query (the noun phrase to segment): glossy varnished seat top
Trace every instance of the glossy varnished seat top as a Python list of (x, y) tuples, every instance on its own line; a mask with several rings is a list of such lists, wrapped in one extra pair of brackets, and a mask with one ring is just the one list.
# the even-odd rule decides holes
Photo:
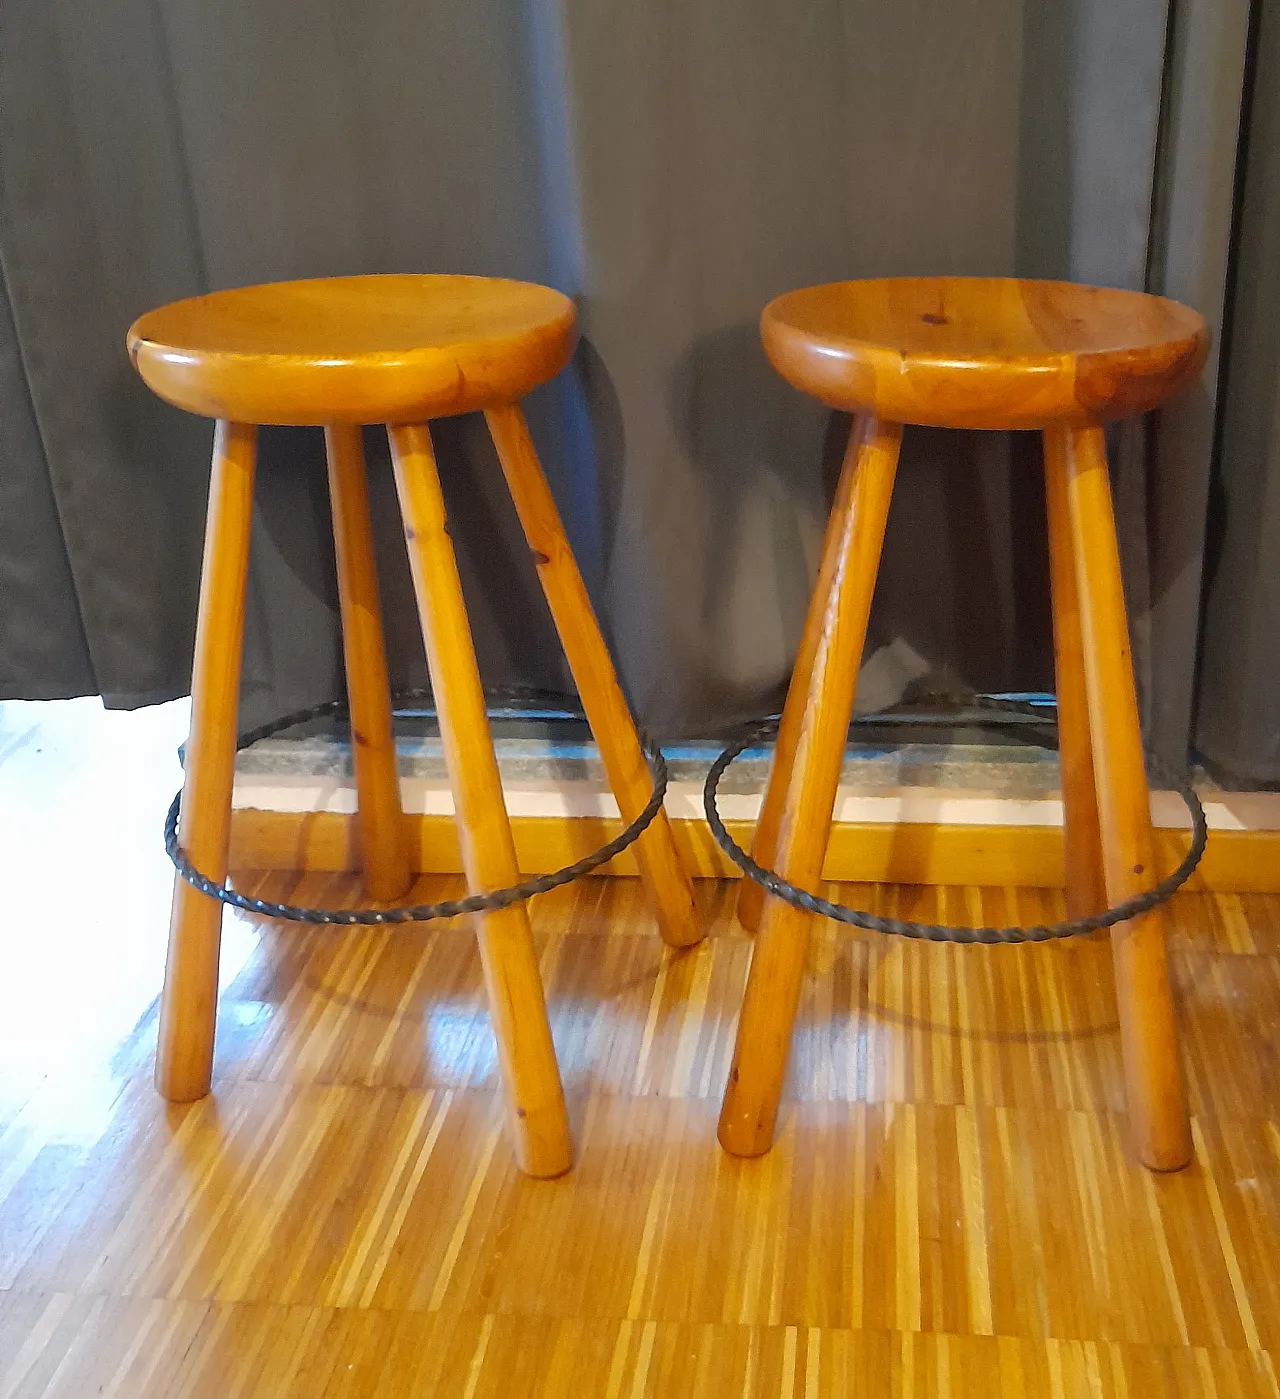
[(332, 278), (269, 284), (225, 291), (173, 303), (142, 316), (128, 332), (128, 347), (141, 376), (159, 396), (193, 413), (254, 424), (294, 424), (410, 422), (512, 402), (563, 369), (574, 349), (576, 316), (572, 301), (552, 289), (519, 281), (448, 275), (390, 275)]
[(908, 424), (991, 429), (1042, 428), (1056, 422), (1091, 423), (1149, 410), (1198, 373), (1207, 351), (1209, 332), (1201, 315), (1175, 302), (1146, 294), (1066, 283), (998, 278), (897, 278), (825, 284), (787, 293), (767, 305), (760, 324), (765, 348), (774, 367), (793, 385), (832, 406)]

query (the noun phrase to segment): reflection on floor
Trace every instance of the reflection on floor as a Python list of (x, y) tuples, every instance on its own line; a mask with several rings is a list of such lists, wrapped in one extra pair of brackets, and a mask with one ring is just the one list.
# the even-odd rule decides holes
[[(174, 717), (108, 716), (77, 751), (70, 721), (0, 712), (0, 955), (0, 1399), (34, 1396), (635, 1395), (1278, 1396), (1272, 1357), (1280, 1334), (1280, 897), (1183, 896), (1174, 907), (1173, 953), (1196, 1130), (1196, 1164), (1180, 1176), (1153, 1177), (1124, 1158), (1115, 1009), (1105, 942), (987, 950), (921, 946), (817, 928), (780, 1141), (771, 1156), (743, 1164), (719, 1152), (713, 1128), (750, 948), (733, 923), (731, 885), (699, 888), (709, 939), (679, 956), (662, 950), (635, 883), (590, 881), (532, 904), (578, 1148), (577, 1167), (561, 1182), (533, 1183), (516, 1174), (503, 1141), (478, 962), (465, 926), (329, 933), (228, 919), (216, 1094), (191, 1108), (166, 1108), (149, 1084), (168, 885), (156, 829), (176, 778)], [(951, 921), (1039, 919), (1058, 913), (1057, 897), (1011, 889), (843, 889), (872, 906)], [(359, 890), (346, 876), (269, 877), (256, 887), (308, 902), (354, 902)], [(423, 900), (459, 889), (458, 880), (422, 880)]]

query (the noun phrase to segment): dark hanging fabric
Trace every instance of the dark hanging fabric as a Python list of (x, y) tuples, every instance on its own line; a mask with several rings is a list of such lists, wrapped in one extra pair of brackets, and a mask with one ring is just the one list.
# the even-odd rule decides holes
[(1193, 714), (1205, 550), (1205, 519), (1216, 427), (1220, 373), (1228, 349), (1223, 342), (1242, 102), (1249, 47), (1251, 0), (1175, 0), (1167, 52), (1164, 107), (1148, 269), (1148, 288), (1197, 307), (1206, 317), (1215, 336), (1199, 382), (1155, 415), (1142, 475), (1147, 552), (1148, 606), (1138, 615), (1148, 656), (1146, 723), (1151, 744), (1169, 761), (1183, 761)]
[[(902, 273), (1059, 275), (1140, 288), (1151, 264), (1153, 190), (1170, 28), (1166, 0), (905, 0), (891, 6), (856, 0), (569, 4), (319, 0), (301, 13), (285, 0), (7, 1), (0, 13), (0, 260), (9, 314), (0, 317), (0, 694), (98, 693), (127, 705), (184, 692), (189, 676), (210, 428), (152, 399), (126, 364), (122, 333), (136, 313), (179, 295), (266, 279), (364, 271), (460, 271), (546, 280), (578, 299), (584, 339), (571, 369), (529, 402), (534, 435), (630, 695), (645, 720), (661, 734), (709, 732), (778, 701), (799, 637), (845, 424), (791, 390), (766, 365), (755, 329), (761, 305), (784, 289), (821, 280)], [(911, 681), (943, 690), (1052, 687), (1041, 479), (1035, 438), (908, 430), (860, 692), (864, 704), (889, 702)], [(332, 552), (319, 433), (278, 428), (263, 432), (245, 661), (244, 716), (248, 722), (338, 693), (341, 675)], [(435, 431), (482, 671), (489, 682), (564, 687), (568, 679), (482, 423), (460, 418)], [(1147, 690), (1193, 664), (1196, 597), (1178, 601), (1179, 653), (1148, 644), (1153, 542), (1147, 437), (1140, 429), (1116, 455), (1125, 555)], [(394, 683), (421, 684), (425, 674), (382, 435), (367, 434)]]
[(1258, 16), (1254, 73), (1247, 131), (1220, 445), (1211, 495), (1203, 644), (1199, 680), (1196, 740), (1211, 768), (1232, 785), (1280, 784), (1280, 687), (1277, 683), (1277, 658), (1280, 653), (1280, 13), (1274, 5), (1262, 4)]

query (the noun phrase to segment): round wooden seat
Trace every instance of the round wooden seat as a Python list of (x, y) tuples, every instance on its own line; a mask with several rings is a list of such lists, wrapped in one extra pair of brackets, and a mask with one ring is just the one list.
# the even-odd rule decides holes
[(142, 377), (159, 396), (188, 411), (209, 417), (256, 424), (305, 425), (417, 422), (515, 401), (566, 366), (574, 348), (576, 315), (572, 301), (550, 288), (511, 280), (449, 275), (386, 275), (283, 282), (220, 292), (172, 303), (142, 316), (128, 332), (128, 348)]
[(765, 308), (761, 320), (763, 343), (772, 364), (792, 385), (837, 409), (873, 414), (893, 422), (950, 428), (1042, 429), (1056, 423), (1087, 424), (1148, 411), (1200, 371), (1210, 338), (1203, 317), (1180, 304), (1148, 294), (1049, 281), (938, 277), (852, 281), (809, 287), (782, 295)]

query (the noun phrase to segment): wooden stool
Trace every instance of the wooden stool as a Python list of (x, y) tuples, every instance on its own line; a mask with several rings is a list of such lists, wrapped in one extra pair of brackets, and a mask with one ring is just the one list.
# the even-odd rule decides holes
[[(365, 888), (376, 901), (397, 900), (412, 882), (399, 789), (360, 425), (386, 422), (469, 888), (479, 893), (518, 883), (519, 874), (427, 422), (429, 418), (483, 409), (546, 596), (623, 818), (632, 821), (648, 802), (652, 781), (623, 695), (517, 400), (567, 365), (575, 343), (575, 308), (564, 295), (533, 284), (459, 276), (370, 276), (255, 286), (177, 302), (143, 316), (129, 331), (128, 347), (141, 376), (158, 395), (179, 407), (217, 420), (192, 685), (192, 719), (181, 811), (180, 843), (200, 870), (218, 882), (226, 875), (257, 423), (325, 427)], [(510, 1135), (520, 1167), (534, 1176), (555, 1176), (571, 1166), (571, 1140), (527, 910), (522, 904), (479, 916), (478, 936), (506, 1095)], [(157, 1088), (169, 1100), (193, 1101), (210, 1090), (222, 905), (176, 879), (156, 1066)], [(664, 812), (634, 847), (666, 941), (684, 947), (700, 937), (689, 881), (678, 861)]]
[[(1201, 316), (1169, 300), (1131, 292), (1009, 279), (912, 278), (830, 284), (784, 294), (764, 310), (761, 325), (765, 349), (777, 371), (797, 388), (855, 416), (753, 845), (753, 859), (812, 891), (820, 881), (897, 460), (903, 424), (991, 430), (1043, 430), (1069, 913), (1081, 917), (1144, 891), (1155, 882), (1149, 804), (1102, 422), (1151, 409), (1197, 374), (1205, 359), (1209, 335)], [(808, 916), (743, 880), (738, 917), (757, 937), (719, 1129), (720, 1142), (735, 1155), (759, 1155), (771, 1146), (803, 974)], [(1131, 1136), (1137, 1156), (1153, 1169), (1176, 1169), (1189, 1162), (1191, 1150), (1160, 910), (1111, 930)]]

